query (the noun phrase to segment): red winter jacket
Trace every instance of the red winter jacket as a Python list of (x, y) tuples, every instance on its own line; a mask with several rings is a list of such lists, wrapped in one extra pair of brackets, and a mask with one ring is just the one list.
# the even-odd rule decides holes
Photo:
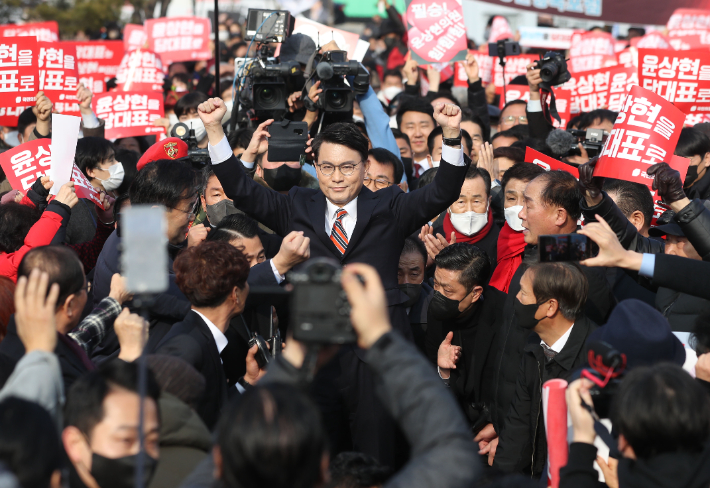
[(31, 228), (24, 240), (24, 244), (19, 250), (12, 253), (0, 253), (0, 275), (9, 278), (15, 283), (17, 279), (17, 271), (22, 258), (33, 248), (50, 244), (55, 235), (62, 225), (63, 216), (53, 210), (53, 205), (49, 205), (40, 218)]

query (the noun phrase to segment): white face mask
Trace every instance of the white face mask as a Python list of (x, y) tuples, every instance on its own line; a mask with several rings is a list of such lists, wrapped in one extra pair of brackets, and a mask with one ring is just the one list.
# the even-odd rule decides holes
[(201, 119), (197, 118), (195, 119), (191, 119), (185, 122), (187, 126), (195, 131), (195, 136), (197, 141), (200, 142), (205, 138), (206, 134), (206, 129)]
[(8, 145), (12, 147), (15, 147), (21, 144), (18, 137), (19, 133), (17, 130), (7, 132), (4, 137), (4, 142)]
[(365, 123), (365, 121), (363, 117), (357, 115), (353, 115), (352, 117), (354, 122), (360, 122)]
[(514, 230), (519, 232), (523, 231), (522, 220), (518, 216), (523, 207), (522, 205), (516, 205), (504, 209), (505, 219), (508, 225)]
[(392, 99), (402, 91), (402, 89), (398, 87), (394, 86), (389, 86), (378, 93), (377, 97), (382, 103), (389, 104)]
[(467, 236), (472, 236), (481, 230), (488, 222), (488, 209), (483, 213), (479, 213), (472, 211), (461, 213), (456, 213), (450, 212), (450, 217), (452, 224), (457, 231)]
[(108, 179), (104, 180), (98, 178), (102, 183), (102, 185), (106, 191), (111, 191), (115, 190), (122, 184), (124, 177), (125, 173), (122, 164), (118, 162), (107, 169), (110, 175)]

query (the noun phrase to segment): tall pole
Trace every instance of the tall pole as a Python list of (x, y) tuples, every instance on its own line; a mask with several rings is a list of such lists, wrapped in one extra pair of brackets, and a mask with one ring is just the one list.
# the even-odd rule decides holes
[(214, 96), (218, 97), (222, 94), (219, 92), (220, 78), (220, 58), (219, 33), (219, 0), (214, 0), (214, 20), (213, 24), (214, 28), (215, 59), (215, 87)]

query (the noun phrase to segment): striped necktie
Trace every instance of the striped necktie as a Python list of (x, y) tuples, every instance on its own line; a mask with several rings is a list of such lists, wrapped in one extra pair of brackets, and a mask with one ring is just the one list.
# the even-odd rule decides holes
[(543, 343), (541, 344), (543, 351), (544, 355), (546, 359), (546, 362), (551, 362), (558, 353), (545, 344)]
[(339, 250), (341, 254), (344, 254), (347, 248), (348, 244), (348, 237), (346, 232), (342, 223), (342, 219), (347, 215), (347, 211), (341, 208), (337, 210), (336, 217), (330, 236), (331, 240)]

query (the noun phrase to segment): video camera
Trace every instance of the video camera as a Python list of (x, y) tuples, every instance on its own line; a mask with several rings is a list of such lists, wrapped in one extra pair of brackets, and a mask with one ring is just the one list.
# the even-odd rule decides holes
[(545, 53), (541, 59), (535, 62), (536, 66), (536, 69), (540, 69), (540, 76), (543, 82), (549, 86), (558, 86), (563, 84), (571, 79), (571, 75), (567, 67), (567, 63), (565, 59), (564, 55), (554, 51), (550, 51)]
[(171, 137), (178, 137), (187, 143), (188, 147), (188, 157), (193, 165), (199, 167), (207, 165), (211, 160), (209, 154), (208, 149), (203, 149), (198, 147), (198, 142), (196, 139), (194, 129), (190, 129), (185, 123), (179, 122), (173, 126), (171, 133)]
[(606, 342), (596, 341), (588, 344), (588, 360), (589, 368), (582, 369), (580, 376), (593, 382), (595, 386), (589, 390), (593, 401), (594, 410), (600, 418), (609, 418), (611, 402), (621, 383), (626, 366), (626, 355), (619, 352)]
[[(310, 77), (303, 90), (306, 95), (311, 86), (320, 80), (323, 93), (315, 104), (307, 96), (303, 99), (309, 109), (317, 108), (326, 112), (351, 113), (353, 109), (354, 94), (363, 94), (367, 92), (369, 85), (369, 75), (365, 68), (356, 60), (346, 61), (346, 51), (329, 51), (322, 54), (318, 54), (314, 57), (312, 65), (307, 66), (306, 75)], [(346, 83), (345, 76), (354, 76), (352, 87)]]
[[(592, 158), (600, 154), (609, 134), (602, 129), (589, 129), (583, 130), (569, 129), (566, 131), (573, 135), (586, 151), (589, 157)], [(570, 148), (567, 156), (581, 156), (581, 149), (574, 143)]]

